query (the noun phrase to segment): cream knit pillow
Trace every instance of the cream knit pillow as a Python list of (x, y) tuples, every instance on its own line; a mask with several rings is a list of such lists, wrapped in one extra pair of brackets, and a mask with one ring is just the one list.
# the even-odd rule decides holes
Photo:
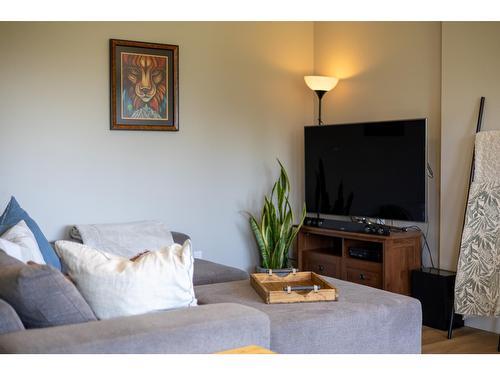
[(99, 319), (107, 319), (122, 316), (141, 314), (153, 311), (193, 306), (197, 304), (193, 287), (193, 260), (191, 243), (188, 239), (183, 245), (175, 244), (142, 255), (134, 261), (98, 250), (85, 245), (69, 241), (56, 241), (56, 251), (64, 264), (72, 280)]
[(15, 225), (0, 236), (0, 250), (4, 251), (9, 255), (25, 263), (32, 261), (39, 264), (46, 264), (43, 257), (34, 235), (24, 220), (21, 220)]

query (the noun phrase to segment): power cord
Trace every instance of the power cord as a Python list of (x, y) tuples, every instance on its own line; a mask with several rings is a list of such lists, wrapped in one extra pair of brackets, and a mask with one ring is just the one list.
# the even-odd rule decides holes
[(431, 263), (432, 268), (435, 268), (431, 251), (427, 239), (427, 234), (423, 232), (423, 230), (419, 227), (415, 225), (411, 226), (403, 227), (402, 230), (407, 231), (408, 229), (412, 229), (416, 230), (420, 232), (424, 238), (424, 243), (423, 248), (427, 248), (429, 255), (429, 256)]
[(427, 174), (429, 178), (433, 179), (434, 177), (434, 173), (429, 163), (427, 163)]
[[(430, 247), (427, 238), (429, 227), (428, 225), (425, 233), (421, 228), (415, 225), (411, 225), (413, 226), (408, 226), (397, 229), (405, 232), (411, 229), (415, 230), (420, 232), (424, 238), (424, 243), (421, 250), (427, 249), (431, 263), (432, 268), (436, 268), (435, 267)], [(364, 223), (370, 223), (366, 218), (362, 218), (351, 216), (351, 222)], [(375, 219), (375, 223), (382, 225), (384, 225), (381, 219)], [(391, 225), (392, 229), (394, 229), (393, 225), (393, 221), (391, 221)], [(429, 171), (432, 173), (432, 170), (428, 164)], [(422, 263), (423, 265), (423, 258)]]

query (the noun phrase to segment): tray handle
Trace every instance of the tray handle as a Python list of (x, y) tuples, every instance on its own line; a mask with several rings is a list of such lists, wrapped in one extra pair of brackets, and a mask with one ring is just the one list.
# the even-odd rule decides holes
[(292, 286), (288, 285), (288, 286), (283, 287), (283, 291), (287, 292), (289, 294), (293, 291), (311, 291), (317, 293), (321, 288), (321, 286), (319, 285), (307, 286)]
[(279, 272), (274, 271), (273, 269), (269, 269), (268, 271), (268, 275), (271, 276), (274, 274), (278, 276), (283, 277), (287, 276), (291, 274), (295, 275), (298, 271), (298, 269), (296, 268), (292, 268), (292, 271), (287, 273)]

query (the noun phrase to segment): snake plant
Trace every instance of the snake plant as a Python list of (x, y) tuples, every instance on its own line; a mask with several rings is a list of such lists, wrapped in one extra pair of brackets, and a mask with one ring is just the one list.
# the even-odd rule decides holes
[(294, 227), (294, 217), (292, 208), (289, 199), (290, 185), (287, 173), (281, 162), (278, 160), (281, 169), (279, 178), (274, 184), (271, 193), (269, 197), (265, 196), (263, 209), (259, 219), (249, 213), (249, 222), (257, 244), (261, 257), (261, 267), (269, 269), (280, 269), (288, 267), (288, 256), (289, 250), (303, 223), (306, 213), (306, 208), (304, 204), (301, 217), (298, 225)]

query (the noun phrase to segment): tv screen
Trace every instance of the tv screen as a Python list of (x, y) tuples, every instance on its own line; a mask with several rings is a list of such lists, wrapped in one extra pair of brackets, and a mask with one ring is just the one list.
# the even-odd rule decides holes
[(393, 121), (335, 125), (305, 126), (305, 190), (307, 210), (311, 213), (386, 219), (420, 222), (426, 221), (426, 119)]

